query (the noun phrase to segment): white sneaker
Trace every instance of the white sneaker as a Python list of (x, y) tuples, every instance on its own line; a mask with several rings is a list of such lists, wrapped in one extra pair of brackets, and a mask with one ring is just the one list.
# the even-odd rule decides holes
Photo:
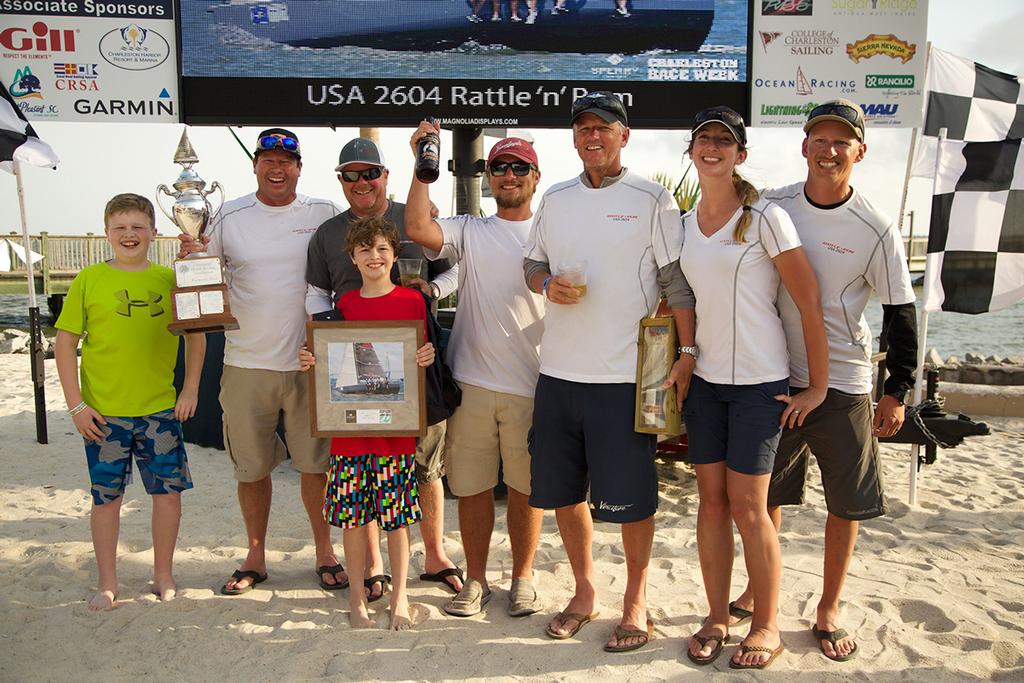
[(511, 21), (516, 23), (524, 21), (517, 15), (513, 15), (510, 19)]
[(499, 22), (501, 21), (501, 17), (499, 15), (495, 15), (491, 17), (490, 21), (493, 22)]
[(472, 23), (478, 23), (482, 21), (477, 15), (473, 14), (466, 16), (466, 19)]
[(627, 17), (631, 16), (627, 9), (624, 7), (617, 7), (615, 11), (618, 15), (623, 17)]
[(527, 25), (531, 25), (535, 23), (537, 16), (537, 12), (530, 12), (527, 17), (525, 22)]

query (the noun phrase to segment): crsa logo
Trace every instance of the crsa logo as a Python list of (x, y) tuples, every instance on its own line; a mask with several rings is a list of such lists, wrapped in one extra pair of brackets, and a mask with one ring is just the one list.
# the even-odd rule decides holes
[(762, 8), (761, 12), (762, 16), (812, 16), (813, 0), (762, 0), (761, 4)]
[(31, 28), (13, 27), (7, 28), (0, 32), (0, 44), (3, 48), (17, 52), (39, 52), (43, 53), (58, 52), (76, 52), (75, 31), (71, 29), (51, 29), (45, 22), (40, 21), (33, 24)]

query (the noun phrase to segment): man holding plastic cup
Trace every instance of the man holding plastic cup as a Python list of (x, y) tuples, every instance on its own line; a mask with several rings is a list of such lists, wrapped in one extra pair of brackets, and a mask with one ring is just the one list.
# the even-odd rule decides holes
[[(309, 243), (306, 276), (307, 282), (306, 309), (310, 316), (332, 311), (338, 296), (362, 285), (361, 275), (347, 252), (346, 241), (350, 223), (356, 219), (371, 216), (384, 216), (396, 226), (402, 239), (399, 260), (413, 259), (423, 263), (423, 252), (420, 246), (405, 238), (405, 205), (388, 199), (387, 184), (389, 174), (382, 152), (376, 143), (366, 138), (355, 138), (342, 147), (335, 171), (350, 209), (321, 224)], [(424, 573), (426, 580), (439, 580), (455, 593), (462, 589), (462, 573), (446, 555), (443, 545), (443, 447), (446, 424), (442, 422), (428, 428), (427, 435), (418, 441), (416, 456), (416, 472), (423, 515), (420, 526), (425, 548)], [(434, 301), (452, 293), (458, 287), (458, 268), (444, 260), (429, 263), (428, 280), (417, 277), (411, 283)], [(388, 588), (379, 547), (379, 534), (375, 525), (371, 525), (369, 556), (371, 563), (370, 575), (362, 579), (372, 602), (381, 598)], [(398, 272), (392, 272), (392, 280), (398, 282)]]
[(627, 575), (621, 620), (604, 647), (610, 653), (643, 648), (652, 636), (653, 624), (647, 617), (646, 578), (653, 537), (658, 488), (654, 457), (655, 436), (634, 431), (638, 321), (655, 312), (659, 301), (659, 269), (676, 261), (681, 240), (679, 210), (667, 189), (623, 167), (620, 152), (630, 139), (625, 107), (612, 92), (592, 92), (574, 101), (571, 111), (574, 145), (583, 165), (583, 174), (551, 187), (542, 198), (525, 251), (524, 270), (528, 287), (548, 300), (540, 352), (540, 372), (534, 403), (530, 505), (554, 510), (575, 580), (575, 591), (566, 608), (549, 622), (545, 633), (556, 640), (570, 638), (596, 616), (597, 597), (591, 550), (593, 519), (620, 524)]

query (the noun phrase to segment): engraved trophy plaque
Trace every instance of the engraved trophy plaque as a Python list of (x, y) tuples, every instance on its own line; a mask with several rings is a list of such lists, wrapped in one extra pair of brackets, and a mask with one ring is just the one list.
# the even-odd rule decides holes
[[(174, 321), (167, 327), (174, 335), (239, 329), (239, 324), (231, 314), (221, 258), (200, 252), (175, 261), (174, 268), (176, 286), (171, 293)], [(162, 184), (157, 187), (156, 203), (163, 212), (180, 230), (199, 241), (207, 229), (210, 218), (215, 213), (206, 197), (218, 189), (221, 194), (221, 206), (224, 200), (223, 188), (215, 181), (207, 191), (205, 182), (192, 167), (199, 160), (187, 137), (187, 131), (184, 131), (174, 156), (174, 162), (181, 165), (183, 169), (174, 185), (174, 193)], [(161, 192), (175, 199), (170, 213), (160, 202)]]

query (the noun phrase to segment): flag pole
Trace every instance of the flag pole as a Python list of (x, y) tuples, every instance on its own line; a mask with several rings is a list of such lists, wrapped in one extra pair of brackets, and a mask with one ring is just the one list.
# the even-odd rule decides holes
[(44, 352), (38, 304), (36, 297), (31, 248), (25, 204), (23, 182), (19, 160), (13, 159), (13, 168), (16, 181), (26, 261), (29, 297), (30, 347), (31, 370), (34, 394), (37, 443), (48, 444), (45, 398), (45, 379)]
[[(924, 362), (928, 323), (928, 311), (925, 306), (933, 261), (931, 258), (926, 258), (924, 278), (924, 285), (925, 289), (920, 316), (917, 366), (915, 374), (915, 381), (912, 404), (916, 406), (920, 403), (923, 389)], [(920, 444), (913, 444), (911, 451), (910, 475), (908, 504), (914, 507), (917, 503), (917, 494)], [(941, 147), (947, 135), (947, 128), (943, 127), (938, 131), (933, 179), (932, 194), (934, 198), (938, 178), (941, 155)]]
[[(911, 129), (911, 137), (906, 166), (904, 182), (902, 191), (898, 222), (898, 227), (901, 238), (903, 234), (903, 226), (908, 198), (909, 190), (909, 183), (913, 169), (915, 152), (921, 126)], [(931, 52), (931, 42), (929, 41), (927, 45), (927, 55), (924, 78), (927, 83), (928, 60), (930, 60)], [(908, 245), (908, 251), (913, 248), (912, 241)], [(908, 252), (907, 256), (911, 256)]]

